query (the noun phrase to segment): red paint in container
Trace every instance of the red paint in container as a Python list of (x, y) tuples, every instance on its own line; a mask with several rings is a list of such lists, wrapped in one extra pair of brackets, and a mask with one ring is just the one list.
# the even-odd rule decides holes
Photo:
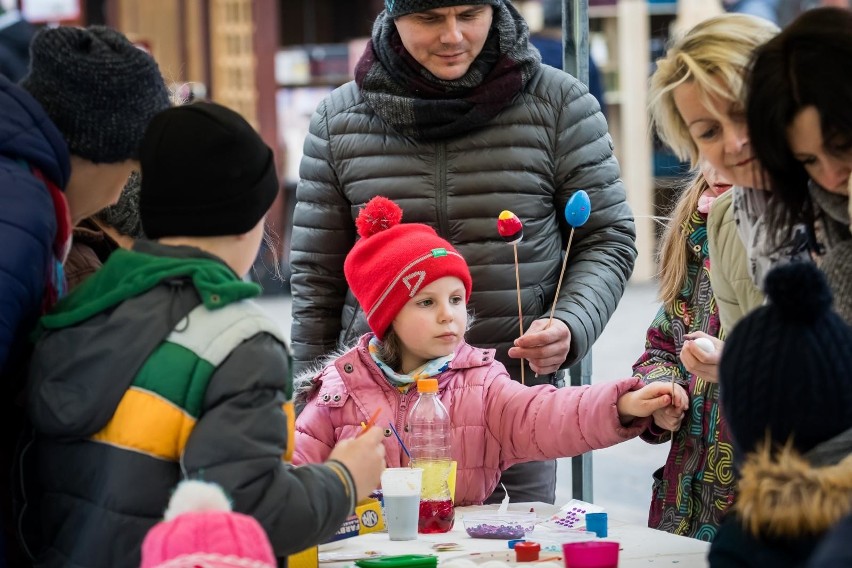
[(526, 541), (528, 542), (520, 542), (516, 543), (514, 548), (516, 555), (516, 562), (531, 562), (538, 561), (539, 559), (541, 547), (539, 543)]

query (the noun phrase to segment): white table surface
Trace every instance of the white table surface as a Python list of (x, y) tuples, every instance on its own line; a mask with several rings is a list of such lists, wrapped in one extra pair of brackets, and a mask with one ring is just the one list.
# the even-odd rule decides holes
[[(666, 567), (689, 568), (704, 568), (708, 566), (707, 559), (708, 543), (632, 524), (620, 522), (610, 517), (608, 524), (608, 537), (604, 540), (614, 540), (620, 543), (619, 568), (653, 568)], [(419, 534), (416, 541), (390, 541), (386, 532), (368, 534), (343, 540), (341, 547), (329, 552), (328, 556), (359, 554), (372, 551), (385, 555), (414, 554), (436, 554), (440, 561), (476, 552), (507, 551), (507, 540), (471, 539), (464, 530), (462, 518), (465, 513), (488, 510), (493, 511), (497, 509), (496, 505), (483, 506), (456, 508), (456, 518), (454, 527), (449, 533), (435, 534)], [(558, 510), (557, 506), (540, 503), (514, 503), (509, 506), (510, 511), (529, 511), (530, 507), (534, 508), (540, 520), (545, 520)], [(321, 568), (341, 568), (355, 565), (352, 561), (325, 562), (322, 548), (320, 554)], [(435, 543), (458, 543), (460, 549), (438, 553), (431, 548)], [(526, 536), (526, 540), (534, 541), (536, 532), (542, 529), (538, 527)], [(542, 557), (546, 556), (547, 552), (542, 551)]]

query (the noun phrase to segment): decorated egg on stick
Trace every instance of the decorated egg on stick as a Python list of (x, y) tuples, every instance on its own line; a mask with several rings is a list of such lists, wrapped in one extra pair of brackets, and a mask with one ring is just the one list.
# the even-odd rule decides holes
[(504, 210), (499, 215), (497, 223), (498, 232), (507, 244), (515, 244), (523, 239), (523, 226), (519, 218), (512, 212), (508, 210)]
[(583, 190), (578, 190), (571, 196), (566, 204), (564, 212), (567, 223), (571, 226), (571, 230), (565, 252), (554, 298), (549, 318), (547, 323), (545, 329), (549, 328), (554, 318), (555, 310), (566, 268), (574, 233), (575, 228), (581, 226), (587, 222), (591, 213), (591, 205), (589, 195)]
[[(498, 217), (497, 226), (498, 232), (507, 244), (513, 244), (518, 308), (520, 336), (524, 336), (523, 324), (522, 305), (520, 283), (518, 253), (518, 243), (523, 239), (523, 226), (519, 218), (512, 212), (508, 210), (503, 210)], [(525, 375), (524, 371), (525, 361), (521, 358), (521, 383), (525, 385)]]

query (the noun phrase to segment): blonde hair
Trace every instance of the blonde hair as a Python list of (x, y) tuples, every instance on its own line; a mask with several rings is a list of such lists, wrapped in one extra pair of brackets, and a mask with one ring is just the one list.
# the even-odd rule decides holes
[(650, 80), (649, 102), (652, 126), (665, 144), (669, 146), (681, 160), (688, 161), (694, 166), (698, 163), (698, 150), (674, 102), (674, 89), (685, 83), (694, 81), (699, 88), (702, 101), (711, 109), (710, 98), (715, 97), (734, 103), (745, 103), (744, 80), (754, 50), (780, 31), (773, 23), (758, 17), (732, 13), (711, 18), (695, 26), (684, 35), (671, 43), (665, 56), (657, 61), (657, 68)]
[(663, 234), (658, 258), (660, 285), (660, 299), (668, 310), (673, 310), (677, 299), (682, 289), (687, 275), (688, 259), (688, 240), (687, 223), (697, 208), (699, 199), (709, 185), (701, 171), (697, 169), (688, 184), (682, 191), (670, 214), (670, 220)]

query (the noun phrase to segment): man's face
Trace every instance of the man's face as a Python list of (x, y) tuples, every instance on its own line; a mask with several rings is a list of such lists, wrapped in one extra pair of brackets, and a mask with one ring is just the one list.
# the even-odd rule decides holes
[(408, 14), (397, 18), (395, 23), (404, 47), (415, 60), (439, 79), (448, 80), (455, 80), (463, 77), (482, 50), (489, 33), (493, 19), (493, 7), (489, 5), (461, 5)]

